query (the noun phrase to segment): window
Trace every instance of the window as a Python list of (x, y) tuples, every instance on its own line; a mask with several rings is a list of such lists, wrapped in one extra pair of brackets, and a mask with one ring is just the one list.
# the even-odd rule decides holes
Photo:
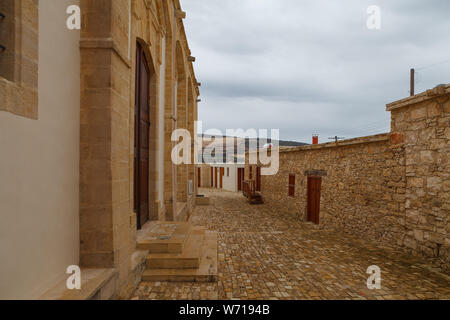
[(14, 4), (14, 0), (2, 0), (0, 3), (0, 76), (10, 81), (14, 81), (14, 70), (15, 48), (15, 27)]
[(0, 0), (0, 97), (5, 97), (0, 106), (0, 111), (6, 111), (21, 116), (33, 119), (37, 119), (38, 113), (38, 1), (26, 0)]
[(230, 172), (229, 168), (227, 168), (227, 177), (229, 177), (229, 172)]
[(294, 197), (295, 195), (295, 178), (296, 180), (295, 174), (290, 174), (289, 177), (289, 195), (290, 197)]

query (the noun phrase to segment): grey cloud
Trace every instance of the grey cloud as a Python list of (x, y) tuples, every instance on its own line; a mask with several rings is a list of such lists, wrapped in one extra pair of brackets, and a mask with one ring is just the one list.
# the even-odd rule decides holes
[[(450, 41), (448, 41), (450, 0), (423, 1), (419, 0), (378, 1), (354, 0), (343, 1), (321, 0), (302, 1), (289, 0), (185, 0), (181, 4), (187, 12), (186, 29), (192, 53), (198, 58), (195, 66), (198, 79), (202, 82), (200, 116), (207, 128), (264, 128), (276, 127), (281, 129), (281, 138), (309, 142), (312, 133), (320, 133), (323, 138), (339, 133), (346, 136), (362, 135), (389, 127), (389, 117), (385, 110), (385, 104), (407, 96), (409, 88), (409, 68), (427, 66), (450, 58)], [(450, 82), (450, 63), (418, 70), (417, 90), (422, 91), (441, 83)], [(382, 11), (382, 30), (370, 32), (366, 27), (367, 7), (373, 4), (379, 5)]]

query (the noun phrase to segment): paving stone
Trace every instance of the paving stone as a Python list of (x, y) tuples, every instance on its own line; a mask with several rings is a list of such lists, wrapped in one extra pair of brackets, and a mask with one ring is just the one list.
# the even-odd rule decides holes
[[(202, 190), (202, 194), (209, 196), (211, 200), (211, 206), (196, 207), (191, 219), (192, 224), (205, 227), (218, 232), (218, 283), (193, 283), (142, 282), (136, 291), (134, 297), (153, 300), (172, 299), (224, 299), (288, 300), (305, 299), (363, 299), (376, 300), (399, 299), (450, 299), (450, 277), (435, 270), (434, 266), (417, 257), (406, 256), (402, 253), (380, 248), (374, 243), (345, 234), (320, 230), (293, 217), (279, 212), (274, 212), (264, 205), (250, 206), (240, 194), (210, 190)], [(366, 283), (369, 275), (365, 273), (370, 265), (378, 265), (381, 269), (381, 290), (368, 290)]]

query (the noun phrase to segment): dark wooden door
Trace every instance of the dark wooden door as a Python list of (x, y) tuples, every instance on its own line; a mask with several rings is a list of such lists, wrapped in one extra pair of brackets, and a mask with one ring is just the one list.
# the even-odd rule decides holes
[(134, 155), (134, 204), (137, 215), (137, 227), (140, 229), (149, 219), (149, 134), (150, 130), (149, 93), (150, 72), (144, 52), (141, 46), (137, 43), (136, 67), (135, 102), (135, 132)]
[(237, 180), (238, 187), (238, 191), (242, 191), (243, 186), (244, 174), (244, 168), (238, 168), (238, 178), (237, 176), (238, 182)]
[(315, 224), (319, 224), (320, 210), (321, 185), (321, 177), (308, 177), (307, 206), (307, 221), (315, 223)]
[(215, 171), (215, 180), (214, 178), (215, 182), (215, 188), (219, 187), (218, 186), (218, 169), (216, 166)]
[(214, 170), (211, 166), (211, 173), (210, 171), (211, 181), (211, 187), (215, 186), (214, 185)]
[(256, 172), (256, 191), (259, 192), (261, 191), (261, 168), (259, 167), (257, 167)]
[(222, 190), (223, 186), (223, 182), (224, 172), (224, 168), (220, 168), (220, 187)]
[(197, 176), (198, 188), (202, 187), (201, 186), (201, 168), (197, 168)]

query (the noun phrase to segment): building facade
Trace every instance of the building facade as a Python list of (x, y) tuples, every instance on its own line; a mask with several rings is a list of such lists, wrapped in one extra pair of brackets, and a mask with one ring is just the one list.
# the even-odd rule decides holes
[[(0, 173), (0, 212), (2, 216), (0, 254), (0, 298), (38, 298), (53, 286), (67, 278), (66, 270), (69, 265), (79, 265), (82, 270), (113, 270), (114, 284), (110, 296), (123, 297), (129, 295), (137, 281), (134, 261), (137, 230), (150, 221), (185, 221), (194, 207), (197, 188), (195, 164), (174, 165), (171, 160), (172, 132), (176, 129), (187, 129), (194, 138), (194, 122), (198, 117), (197, 106), (199, 88), (183, 24), (185, 15), (178, 0), (107, 0), (101, 1), (79, 0), (2, 0), (0, 11), (7, 13), (0, 25), (0, 44), (5, 43), (6, 50), (0, 54), (0, 64), (5, 72), (0, 73)], [(81, 30), (69, 30), (65, 21), (71, 16), (65, 12), (72, 4), (80, 7)]]
[[(382, 246), (403, 250), (411, 254), (421, 255), (434, 261), (447, 271), (450, 263), (450, 114), (450, 85), (442, 85), (421, 94), (389, 104), (386, 109), (391, 113), (391, 133), (330, 143), (280, 150), (280, 170), (275, 176), (261, 176), (261, 192), (265, 203), (278, 211), (296, 215), (299, 219), (316, 224), (321, 228), (329, 228), (352, 234), (368, 241), (376, 241)], [(247, 156), (245, 180), (255, 180), (258, 165), (249, 165)]]
[(244, 178), (244, 172), (245, 164), (227, 163), (229, 164), (202, 164), (199, 168), (199, 173), (200, 181), (199, 186), (203, 188), (215, 188), (224, 190), (232, 192), (237, 192), (242, 191)]

